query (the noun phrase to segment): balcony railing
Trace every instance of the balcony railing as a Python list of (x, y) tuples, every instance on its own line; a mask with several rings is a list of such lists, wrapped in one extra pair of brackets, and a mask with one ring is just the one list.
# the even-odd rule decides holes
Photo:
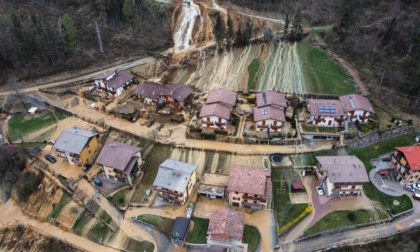
[(165, 188), (159, 187), (155, 187), (154, 190), (160, 192), (169, 194), (179, 197), (180, 197), (184, 194), (178, 192), (172, 191)]
[(183, 199), (181, 199), (173, 197), (168, 196), (162, 193), (158, 193), (158, 197), (159, 197), (165, 200), (172, 201), (178, 203), (183, 203)]

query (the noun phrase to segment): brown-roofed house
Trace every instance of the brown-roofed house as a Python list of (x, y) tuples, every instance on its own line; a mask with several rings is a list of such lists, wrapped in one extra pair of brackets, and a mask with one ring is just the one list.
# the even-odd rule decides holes
[(353, 94), (348, 95), (340, 96), (339, 99), (341, 102), (345, 104), (345, 106), (344, 110), (347, 114), (350, 121), (354, 121), (358, 120), (362, 123), (368, 123), (370, 116), (375, 113), (373, 107), (370, 102), (367, 98), (359, 95)]
[(266, 106), (262, 107), (254, 107), (253, 109), (253, 113), (254, 121), (256, 124), (256, 130), (263, 131), (267, 131), (269, 127), (272, 131), (277, 132), (282, 129), (281, 128), (282, 124), (286, 121), (285, 118), (285, 114), (283, 109), (278, 107), (272, 106)]
[(93, 78), (95, 82), (95, 86), (100, 89), (104, 90), (109, 93), (116, 97), (121, 95), (126, 89), (129, 85), (131, 85), (133, 80), (133, 76), (129, 73), (124, 71), (120, 71), (116, 70), (117, 71), (108, 72), (98, 75)]
[(228, 248), (235, 246), (240, 246), (242, 243), (244, 228), (244, 214), (235, 211), (227, 208), (213, 210), (210, 218), (209, 223), (207, 234), (208, 234), (207, 241), (207, 245)]
[(133, 94), (138, 96), (142, 98), (144, 103), (149, 104), (156, 104), (160, 102), (166, 102), (173, 106), (178, 108), (183, 106), (188, 103), (191, 96), (193, 90), (188, 86), (184, 84), (172, 84), (164, 85), (159, 83), (153, 82), (144, 82), (139, 84), (133, 92)]
[(237, 206), (242, 208), (244, 206), (250, 207), (254, 209), (258, 209), (267, 208), (267, 202), (270, 196), (271, 192), (271, 171), (269, 170), (256, 167), (252, 167), (237, 165), (232, 165), (227, 189), (229, 192), (229, 206)]
[(230, 119), (232, 107), (228, 105), (221, 103), (214, 103), (212, 104), (204, 104), (200, 112), (199, 116), (202, 120), (202, 126), (203, 128), (207, 127), (223, 129), (226, 128), (228, 120)]
[(207, 101), (206, 99), (206, 104), (219, 103), (223, 103), (232, 107), (235, 107), (237, 99), (237, 94), (236, 92), (225, 89), (216, 89), (208, 92)]
[(105, 145), (102, 149), (96, 161), (100, 165), (101, 165), (107, 178), (115, 179), (115, 180), (127, 183), (127, 184), (132, 185), (133, 179), (140, 174), (140, 170), (139, 165), (143, 164), (142, 163), (141, 156), (141, 148), (140, 148), (116, 141), (110, 143)]
[(257, 93), (256, 98), (256, 106), (258, 107), (273, 106), (285, 109), (286, 107), (287, 109), (287, 103), (285, 95), (281, 93), (274, 91), (264, 91), (266, 92)]
[(407, 146), (403, 147), (399, 147), (395, 148), (396, 151), (392, 157), (391, 161), (398, 173), (397, 178), (400, 182), (411, 184), (420, 182), (420, 146)]
[(356, 196), (361, 195), (363, 184), (369, 182), (369, 178), (364, 165), (356, 156), (317, 156), (318, 163), (315, 169), (316, 174), (318, 178), (318, 184), (327, 196), (335, 196), (339, 195), (344, 196)]
[(309, 99), (307, 102), (307, 108), (310, 114), (310, 116), (306, 123), (311, 123), (318, 126), (327, 126), (331, 127), (338, 126), (342, 126), (347, 117), (347, 113), (344, 111), (345, 107), (345, 104), (338, 100), (326, 99)]

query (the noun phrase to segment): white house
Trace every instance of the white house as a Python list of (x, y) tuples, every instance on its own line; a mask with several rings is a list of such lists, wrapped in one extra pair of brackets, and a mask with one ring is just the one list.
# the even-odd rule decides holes
[(199, 117), (202, 119), (202, 127), (204, 128), (211, 127), (209, 128), (225, 129), (230, 118), (231, 114), (232, 107), (225, 104), (219, 103), (214, 103), (212, 104), (207, 104), (203, 105), (202, 109), (201, 109)]
[(131, 84), (133, 80), (133, 76), (130, 74), (124, 71), (119, 71), (115, 70), (117, 71), (108, 72), (98, 75), (93, 78), (95, 82), (95, 86), (99, 89), (103, 90), (111, 94), (116, 97), (121, 95), (125, 90)]
[(254, 121), (256, 124), (256, 131), (266, 131), (269, 129), (277, 133), (281, 128), (282, 124), (286, 121), (285, 116), (284, 109), (287, 108), (287, 103), (284, 94), (279, 93), (274, 91), (267, 91), (256, 94), (256, 107), (253, 108), (253, 113)]
[(344, 103), (338, 100), (326, 99), (311, 99), (307, 101), (307, 108), (310, 114), (310, 116), (307, 122), (318, 126), (325, 126), (330, 127), (339, 126), (343, 126), (344, 121), (346, 121), (347, 117), (347, 113), (344, 111), (345, 105)]
[(341, 102), (345, 104), (345, 106), (344, 110), (347, 114), (348, 120), (353, 122), (359, 119), (360, 123), (368, 123), (370, 116), (375, 113), (373, 108), (371, 104), (367, 98), (359, 95), (353, 94), (349, 94), (351, 95), (340, 96), (339, 99)]

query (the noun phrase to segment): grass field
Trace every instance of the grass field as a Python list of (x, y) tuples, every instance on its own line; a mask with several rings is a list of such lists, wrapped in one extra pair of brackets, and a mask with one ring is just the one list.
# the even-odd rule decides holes
[(205, 244), (206, 242), (206, 236), (208, 228), (209, 222), (209, 220), (200, 218), (192, 217), (191, 219), (194, 225), (193, 230), (191, 230), (188, 234), (187, 238), (187, 242), (191, 243), (200, 244)]
[(59, 202), (54, 208), (52, 212), (50, 213), (48, 217), (54, 219), (56, 219), (59, 215), (64, 207), (71, 201), (71, 197), (66, 193), (63, 193), (63, 194)]
[(146, 241), (138, 241), (128, 237), (125, 245), (125, 249), (126, 251), (137, 252), (152, 252), (154, 251), (154, 247), (153, 243)]
[(256, 83), (255, 78), (260, 66), (260, 60), (257, 58), (252, 61), (248, 67), (249, 78), (248, 79), (248, 89), (252, 90), (256, 89)]
[(127, 201), (126, 197), (127, 193), (131, 190), (129, 188), (126, 188), (122, 189), (112, 196), (107, 198), (109, 199), (108, 200), (115, 204), (119, 207), (123, 207), (127, 204), (126, 200)]
[(138, 221), (139, 220), (141, 220), (154, 226), (170, 234), (171, 231), (174, 223), (174, 220), (172, 219), (161, 217), (153, 215), (145, 214), (147, 215), (143, 215), (137, 216)]
[(259, 245), (261, 240), (261, 236), (258, 230), (258, 229), (253, 226), (245, 225), (244, 229), (243, 238), (244, 243), (248, 244), (248, 251), (252, 252), (256, 251)]
[(302, 63), (302, 70), (306, 85), (307, 91), (311, 93), (317, 93), (341, 95), (345, 94), (354, 93), (356, 90), (351, 77), (334, 61), (330, 58), (326, 51), (318, 47), (313, 47), (311, 44), (311, 40), (315, 33), (313, 33), (300, 42), (297, 46), (298, 53)]

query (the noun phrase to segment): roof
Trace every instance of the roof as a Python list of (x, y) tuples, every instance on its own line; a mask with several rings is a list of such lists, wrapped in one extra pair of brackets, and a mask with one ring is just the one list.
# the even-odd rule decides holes
[(201, 118), (204, 117), (211, 116), (215, 116), (223, 118), (227, 120), (229, 120), (230, 119), (232, 107), (231, 106), (220, 103), (215, 103), (211, 104), (204, 104), (202, 108), (201, 109), (199, 117)]
[(394, 148), (398, 151), (402, 152), (404, 155), (412, 171), (413, 170), (420, 170), (420, 146), (408, 146), (404, 147), (400, 147)]
[(117, 71), (107, 71), (92, 78), (95, 80), (101, 80), (108, 86), (114, 88), (112, 89), (117, 89), (121, 87), (126, 83), (132, 79), (133, 77), (134, 76), (129, 73), (124, 71), (119, 71), (115, 70)]
[(211, 240), (214, 240), (228, 242), (230, 238), (233, 238), (242, 241), (244, 228), (244, 221), (245, 215), (230, 209), (223, 208), (221, 209), (217, 209), (213, 210), (210, 218), (209, 223), (207, 234), (211, 235)]
[(346, 105), (338, 100), (326, 99), (309, 99), (307, 103), (307, 107), (309, 112), (311, 116), (329, 116), (333, 117), (342, 116), (346, 116), (346, 114), (344, 110), (345, 106)]
[(272, 105), (286, 108), (287, 106), (286, 98), (284, 94), (276, 92), (277, 91), (267, 91), (265, 92), (257, 93), (256, 98), (256, 106), (259, 107), (265, 106), (268, 105)]
[(174, 238), (178, 238), (182, 240), (184, 240), (186, 233), (188, 229), (189, 222), (190, 220), (186, 218), (182, 217), (176, 217), (176, 218), (171, 231), (171, 237)]
[(103, 73), (97, 75), (92, 78), (94, 80), (101, 80), (105, 79), (115, 73), (115, 71), (110, 70), (112, 71), (107, 71)]
[(320, 171), (327, 171), (329, 179), (331, 183), (361, 183), (370, 182), (364, 165), (356, 156), (316, 156), (316, 158), (321, 165)]
[(236, 105), (237, 95), (237, 93), (236, 92), (225, 89), (216, 89), (208, 92), (207, 101), (206, 99), (206, 104), (219, 103), (223, 103), (229, 105), (233, 107)]
[(4, 149), (5, 152), (7, 152), (7, 154), (11, 155), (15, 155), (19, 150), (18, 146), (8, 143), (5, 143), (1, 145), (2, 149)]
[(96, 160), (96, 163), (105, 166), (122, 171), (126, 174), (130, 174), (131, 171), (135, 163), (140, 157), (134, 157), (132, 156), (141, 151), (141, 148), (130, 145), (116, 141), (110, 143), (105, 145), (102, 149)]
[(365, 97), (355, 94), (351, 94), (349, 95), (339, 96), (339, 100), (345, 104), (345, 111), (349, 111), (362, 110), (367, 111), (373, 113), (375, 113), (374, 109), (369, 100)]
[(304, 189), (303, 188), (303, 186), (301, 182), (299, 181), (294, 181), (296, 182), (292, 182), (292, 185), (293, 189), (298, 190)]
[(254, 107), (253, 109), (253, 113), (254, 121), (256, 122), (269, 119), (278, 121), (285, 122), (285, 115), (284, 110), (278, 107), (272, 106), (265, 106), (263, 107)]
[(74, 128), (70, 128), (65, 130), (61, 133), (59, 137), (56, 141), (53, 147), (61, 151), (67, 151), (74, 154), (80, 154), (86, 145), (90, 140), (93, 137), (97, 135), (97, 133), (90, 131), (83, 130), (75, 127)]
[(192, 174), (197, 168), (197, 166), (190, 164), (174, 160), (168, 159), (162, 163), (159, 167), (158, 173), (153, 184), (155, 186), (157, 186), (183, 193), (186, 189), (186, 187)]
[(168, 91), (167, 95), (172, 97), (176, 100), (181, 101), (183, 101), (191, 94), (193, 90), (188, 86), (184, 84), (173, 84), (169, 85), (166, 85)]
[(133, 92), (133, 94), (153, 99), (157, 99), (161, 96), (170, 96), (179, 101), (183, 101), (191, 94), (193, 90), (188, 86), (184, 84), (176, 84), (164, 85), (159, 83), (153, 82), (144, 82), (139, 84)]
[(238, 165), (232, 165), (228, 185), (228, 191), (261, 195), (268, 197), (269, 187), (271, 191), (271, 179), (270, 181), (271, 174), (270, 170), (255, 167), (251, 167)]
[(28, 111), (28, 113), (35, 113), (38, 109), (38, 107), (31, 107)]

